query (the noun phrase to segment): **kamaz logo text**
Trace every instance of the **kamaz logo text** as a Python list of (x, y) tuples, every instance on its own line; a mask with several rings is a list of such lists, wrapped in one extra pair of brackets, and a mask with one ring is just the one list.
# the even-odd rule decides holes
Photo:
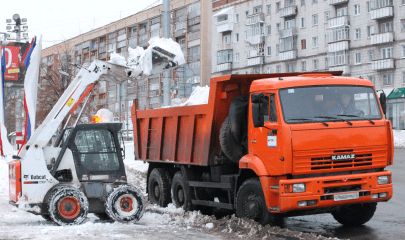
[(331, 160), (343, 160), (350, 159), (354, 159), (356, 158), (356, 154), (343, 154), (341, 155), (333, 155), (331, 156)]

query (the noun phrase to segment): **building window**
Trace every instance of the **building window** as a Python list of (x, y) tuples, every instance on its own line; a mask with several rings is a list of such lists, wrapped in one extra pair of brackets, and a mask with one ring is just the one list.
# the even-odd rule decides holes
[(253, 9), (253, 14), (258, 14), (263, 12), (262, 7), (263, 6), (258, 6)]
[(355, 64), (361, 64), (361, 53), (355, 53)]
[(358, 28), (356, 29), (355, 30), (355, 39), (357, 40), (361, 38), (361, 30), (362, 29)]
[(373, 2), (372, 1), (368, 1), (366, 2), (367, 12), (370, 12), (373, 8)]
[(268, 35), (271, 35), (271, 25), (267, 26), (267, 31)]
[(278, 23), (276, 24), (277, 32), (281, 31), (280, 30), (280, 23)]
[(368, 56), (368, 62), (372, 62), (374, 59), (374, 51), (369, 51), (368, 54), (369, 58)]
[(405, 72), (403, 72), (403, 83), (405, 83)]
[(305, 28), (306, 27), (306, 23), (305, 18), (304, 16), (303, 18), (301, 18), (300, 22), (300, 26), (301, 28)]
[(355, 15), (360, 15), (360, 5), (358, 4), (356, 4), (354, 5), (355, 9)]
[(285, 29), (294, 28), (295, 28), (295, 19), (293, 19), (285, 21)]
[(280, 54), (279, 53), (279, 44), (276, 44), (276, 55)]
[(281, 2), (277, 2), (276, 5), (276, 12), (278, 13), (280, 11), (281, 7)]
[(375, 76), (368, 76), (368, 79), (373, 83), (371, 84), (375, 85)]
[(239, 14), (236, 14), (235, 17), (235, 22), (238, 23), (239, 21)]
[(306, 39), (302, 39), (301, 42), (301, 48), (302, 50), (306, 49)]
[(380, 33), (392, 32), (393, 30), (393, 22), (384, 22), (386, 23), (381, 23), (380, 26)]
[(381, 51), (381, 55), (382, 59), (394, 58), (393, 57), (393, 47), (390, 47), (386, 48), (382, 48)]
[(347, 12), (347, 7), (345, 7), (337, 9), (337, 17), (345, 16), (348, 15)]
[(369, 37), (374, 34), (374, 26), (368, 26), (367, 29), (367, 36)]
[(270, 74), (272, 73), (271, 67), (268, 67), (267, 69), (267, 73)]
[(330, 15), (330, 11), (326, 11), (328, 12), (325, 12), (325, 23), (327, 23), (328, 19), (329, 21)]
[(316, 25), (318, 25), (318, 14), (316, 14), (312, 16), (313, 22), (314, 27)]
[(276, 73), (281, 73), (281, 65), (277, 65), (276, 68)]
[[(405, 19), (401, 19), (401, 28), (404, 32), (405, 28)], [(404, 0), (404, 1), (405, 1), (405, 0)]]
[(271, 46), (268, 46), (267, 49), (267, 56), (271, 56)]
[(227, 35), (223, 35), (223, 43), (229, 43), (231, 40), (231, 35), (229, 34), (225, 34)]
[(239, 33), (236, 33), (235, 36), (235, 43), (239, 42)]
[(289, 63), (291, 64), (287, 64), (287, 72), (292, 73), (290, 72), (295, 72), (295, 63)]
[(249, 17), (249, 11), (247, 11), (245, 13), (247, 18), (248, 15)]
[(239, 57), (239, 53), (235, 53), (235, 62), (239, 62), (240, 61)]
[(233, 50), (222, 50), (217, 52), (217, 64), (232, 63), (233, 61)]
[(403, 54), (402, 54), (404, 58), (405, 56), (405, 45), (403, 45)]
[(313, 47), (318, 47), (318, 37), (313, 37)]
[(312, 0), (312, 3), (317, 3), (319, 1), (317, 0)]
[(301, 6), (304, 6), (305, 4), (305, 0), (301, 0)]
[(302, 64), (302, 72), (305, 72), (306, 70), (306, 61), (303, 61)]
[(270, 15), (271, 15), (271, 4), (269, 5), (267, 5), (267, 14)]
[(313, 62), (314, 66), (314, 70), (318, 70), (319, 68), (319, 60), (314, 60)]
[(383, 77), (383, 84), (386, 85), (392, 85), (393, 81), (393, 74), (384, 74)]

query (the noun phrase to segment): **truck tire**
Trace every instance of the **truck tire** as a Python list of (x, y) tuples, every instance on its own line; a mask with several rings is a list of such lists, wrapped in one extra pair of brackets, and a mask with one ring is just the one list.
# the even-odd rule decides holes
[(362, 204), (356, 204), (352, 205), (342, 206), (338, 211), (332, 212), (332, 214), (335, 220), (342, 224), (346, 226), (358, 226), (363, 224), (367, 222), (373, 217), (374, 213), (376, 210), (377, 203), (364, 203)]
[(143, 215), (145, 211), (145, 199), (142, 193), (139, 189), (129, 185), (121, 185), (111, 190), (108, 194), (105, 203), (106, 213), (112, 220), (120, 222), (129, 222), (134, 223), (140, 220)]
[(238, 162), (244, 155), (242, 144), (237, 141), (231, 131), (230, 120), (228, 116), (224, 121), (221, 127), (219, 137), (221, 149), (227, 158), (234, 162)]
[(236, 215), (240, 218), (247, 218), (252, 219), (257, 222), (263, 225), (268, 225), (266, 224), (275, 225), (279, 225), (282, 221), (283, 218), (281, 214), (273, 214), (267, 210), (267, 205), (265, 199), (260, 181), (258, 178), (252, 178), (245, 181), (240, 187), (237, 194), (236, 203)]
[(187, 183), (181, 171), (178, 171), (174, 176), (172, 181), (171, 190), (171, 194), (172, 200), (174, 204), (177, 208), (182, 208), (187, 211), (192, 210), (191, 207), (191, 197), (188, 184)]
[(70, 187), (63, 187), (55, 190), (51, 195), (48, 201), (48, 211), (49, 215), (53, 221), (59, 225), (75, 225), (80, 224), (86, 219), (88, 212), (89, 204), (87, 198), (83, 192), (77, 189)]
[(149, 176), (148, 185), (148, 195), (149, 199), (152, 204), (156, 204), (162, 207), (166, 207), (171, 201), (170, 184), (170, 177), (169, 173), (166, 169), (160, 168), (156, 168), (151, 171), (151, 172)]

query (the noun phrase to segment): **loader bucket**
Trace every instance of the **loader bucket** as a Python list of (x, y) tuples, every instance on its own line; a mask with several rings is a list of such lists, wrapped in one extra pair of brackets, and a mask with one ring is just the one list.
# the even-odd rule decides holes
[(159, 74), (166, 71), (176, 67), (179, 65), (175, 62), (174, 63), (175, 54), (174, 54), (163, 49), (157, 46), (156, 46), (152, 48), (152, 66), (151, 75)]

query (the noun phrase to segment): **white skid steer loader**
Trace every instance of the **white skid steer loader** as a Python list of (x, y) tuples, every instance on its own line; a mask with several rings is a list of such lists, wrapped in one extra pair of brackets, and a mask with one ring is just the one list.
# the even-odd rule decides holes
[[(25, 145), (18, 156), (13, 156), (14, 160), (9, 163), (9, 189), (10, 204), (19, 206), (29, 212), (39, 215), (60, 225), (67, 225), (80, 224), (85, 220), (88, 213), (93, 213), (100, 218), (124, 222), (137, 222), (142, 216), (145, 209), (145, 200), (141, 191), (137, 188), (128, 184), (123, 161), (123, 150), (120, 145), (118, 134), (122, 124), (116, 123), (94, 123), (77, 125), (77, 120), (73, 127), (66, 127), (79, 104), (84, 100), (85, 105), (95, 84), (102, 80), (112, 82), (120, 83), (131, 78), (140, 78), (145, 77), (145, 71), (142, 71), (142, 64), (148, 64), (152, 69), (150, 75), (159, 74), (184, 63), (184, 56), (180, 56), (181, 61), (174, 62), (174, 58), (178, 56), (159, 47), (148, 48), (150, 56), (140, 63), (136, 63), (137, 69), (122, 66), (98, 60), (94, 61), (87, 69), (82, 68), (43, 122)], [(59, 138), (53, 146), (46, 146), (57, 129), (68, 114), (69, 118)], [(79, 119), (84, 107), (82, 107), (77, 119)], [(143, 53), (148, 55), (148, 50)]]

